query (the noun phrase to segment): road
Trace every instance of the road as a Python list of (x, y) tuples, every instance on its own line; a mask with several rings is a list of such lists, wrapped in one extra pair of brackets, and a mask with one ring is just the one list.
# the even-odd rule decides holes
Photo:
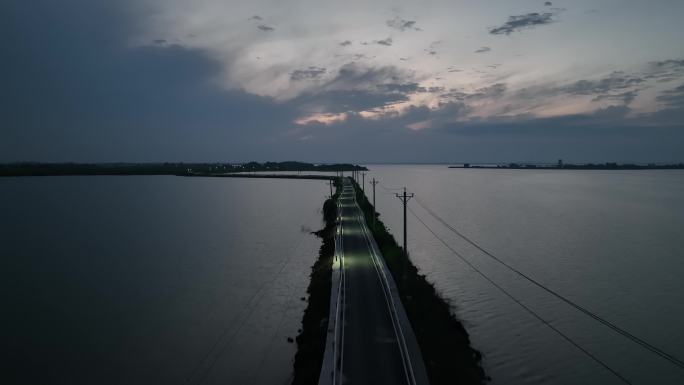
[[(338, 258), (340, 262), (339, 277), (333, 280), (338, 286), (333, 288), (335, 305), (331, 307), (331, 318), (334, 322), (332, 333), (334, 353), (327, 368), (325, 364), (321, 377), (321, 384), (385, 384), (400, 385), (427, 384), (427, 378), (419, 349), (402, 305), (396, 292), (396, 287), (365, 222), (362, 213), (355, 200), (353, 187), (346, 178), (339, 202), (339, 238), (336, 244)], [(327, 375), (328, 368), (331, 374)]]

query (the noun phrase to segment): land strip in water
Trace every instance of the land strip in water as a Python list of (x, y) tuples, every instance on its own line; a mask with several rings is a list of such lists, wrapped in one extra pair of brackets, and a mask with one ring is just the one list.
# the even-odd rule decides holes
[[(271, 177), (304, 178), (298, 175), (282, 176), (271, 176), (260, 174), (249, 174), (257, 172), (327, 172), (362, 171), (367, 169), (361, 166), (350, 164), (316, 164), (300, 162), (270, 162), (260, 163), (256, 162), (240, 163), (186, 163), (180, 162), (172, 163), (168, 162), (162, 163), (54, 163), (20, 162), (0, 164), (0, 176), (52, 176), (75, 175), (165, 175), (188, 176), (221, 176), (244, 177)], [(330, 179), (328, 177), (312, 179)]]
[[(434, 287), (410, 260), (406, 258), (404, 252), (376, 214), (375, 226), (369, 225), (386, 263), (396, 282), (400, 297), (408, 316), (422, 353), (430, 383), (434, 385), (449, 384), (484, 384), (488, 379), (481, 365), (481, 353), (472, 347), (467, 331), (454, 314), (452, 305), (440, 295)], [(367, 222), (372, 224), (374, 209), (359, 186), (355, 182), (357, 202), (363, 211)]]
[(449, 168), (463, 168), (486, 169), (533, 169), (556, 170), (661, 170), (684, 169), (684, 163), (670, 164), (657, 164), (653, 163), (645, 164), (621, 163), (610, 162), (604, 163), (596, 163), (574, 164), (560, 162), (553, 164), (525, 163), (491, 164), (477, 164), (465, 163), (457, 165), (449, 166)]
[(303, 317), (301, 331), (296, 339), (298, 347), (294, 363), (294, 375), (292, 384), (301, 385), (317, 384), (321, 369), (325, 349), (330, 302), (332, 264), (335, 251), (335, 235), (337, 211), (337, 203), (341, 190), (340, 179), (335, 179), (336, 190), (333, 196), (325, 201), (323, 207), (323, 217), (325, 224), (324, 228), (314, 233), (322, 239), (318, 258), (312, 267), (310, 277), (310, 282), (307, 290), (308, 296), (308, 304)]
[[(452, 305), (444, 299), (409, 260), (407, 261), (401, 248), (382, 222), (376, 217), (375, 227), (369, 226), (396, 283), (402, 303), (405, 308), (422, 353), (430, 383), (434, 385), (459, 383), (464, 384), (484, 384), (488, 379), (481, 365), (481, 354), (471, 346), (468, 334), (460, 321), (455, 317)], [(325, 228), (316, 233), (323, 239), (319, 257), (312, 268), (311, 279), (308, 291), (309, 295), (309, 303), (304, 315), (302, 330), (297, 338), (298, 350), (295, 360), (293, 384), (317, 384), (321, 368), (326, 341), (330, 303), (332, 264), (335, 251), (335, 218), (337, 214), (336, 206), (341, 187), (339, 179), (335, 179), (336, 192), (332, 199), (325, 200), (324, 208)], [(358, 203), (362, 210), (368, 224), (372, 222), (373, 208), (359, 187), (355, 185)]]

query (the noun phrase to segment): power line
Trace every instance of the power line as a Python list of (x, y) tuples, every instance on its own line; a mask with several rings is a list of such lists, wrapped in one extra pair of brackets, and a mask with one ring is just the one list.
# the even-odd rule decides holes
[(604, 362), (574, 341), (568, 336), (558, 329), (535, 312), (486, 275), (440, 237), (410, 208), (408, 209), (414, 217), (437, 239), (446, 247), (471, 268), (491, 284), (545, 325), (555, 332), (591, 359), (603, 367), (623, 382), (627, 384), (631, 384), (628, 380), (615, 370), (611, 368)]
[(606, 326), (617, 333), (639, 345), (656, 355), (666, 360), (684, 370), (684, 362), (670, 354), (665, 352), (649, 343), (601, 317), (595, 313), (565, 297), (537, 281), (494, 255), (482, 247), (448, 223), (432, 210), (420, 201), (417, 197), (416, 202), (434, 218), (458, 236), (486, 255), (536, 286), (540, 288), (564, 302), (572, 307)]

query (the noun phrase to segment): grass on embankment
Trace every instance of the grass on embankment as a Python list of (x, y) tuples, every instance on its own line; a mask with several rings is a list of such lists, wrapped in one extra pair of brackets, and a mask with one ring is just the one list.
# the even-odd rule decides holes
[(336, 192), (332, 198), (326, 200), (323, 206), (323, 215), (325, 223), (325, 227), (314, 234), (322, 238), (322, 244), (319, 251), (319, 257), (312, 267), (310, 283), (307, 290), (309, 295), (308, 304), (303, 316), (301, 333), (296, 338), (298, 348), (295, 356), (293, 384), (298, 385), (310, 385), (318, 383), (325, 349), (330, 302), (332, 265), (335, 249), (335, 229), (337, 213), (337, 200), (339, 196), (341, 185), (339, 179), (335, 179)]
[[(358, 185), (354, 182), (357, 201), (364, 213), (367, 222), (398, 287), (399, 294), (415, 334), (423, 356), (431, 385), (452, 384), (481, 384), (486, 382), (487, 378), (481, 366), (481, 354), (471, 347), (468, 333), (452, 312), (450, 304), (438, 293), (433, 285), (422, 275), (411, 261), (407, 261), (401, 248), (382, 222), (376, 216), (376, 226), (372, 229), (373, 208)], [(401, 278), (404, 271), (405, 277)]]

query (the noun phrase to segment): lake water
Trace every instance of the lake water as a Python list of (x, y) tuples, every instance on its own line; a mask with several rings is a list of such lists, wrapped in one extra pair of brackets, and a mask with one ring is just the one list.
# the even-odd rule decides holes
[[(289, 384), (296, 345), (286, 342), (300, 327), (310, 270), (321, 242), (308, 232), (322, 227), (320, 209), (329, 188), (325, 181), (255, 179), (105, 176), (87, 177), (0, 178), (0, 283), (2, 346), (1, 383), (54, 384), (212, 384)], [(684, 171), (574, 171), (449, 169), (444, 166), (372, 166), (366, 180), (378, 178), (377, 203), (382, 218), (401, 243), (401, 206), (392, 189), (406, 185), (420, 201), (492, 253), (561, 294), (680, 359), (684, 358), (684, 199)], [(472, 271), (409, 214), (409, 247), (412, 259), (454, 306), (456, 314), (465, 322), (475, 347), (484, 353), (484, 365), (494, 384), (618, 384), (618, 380)], [(455, 236), (412, 200), (408, 206), (452, 247), (517, 298), (602, 361), (634, 383), (684, 384), (684, 373), (516, 276)]]
[(160, 176), (0, 178), (0, 280), (2, 355), (0, 384), (286, 384), (290, 382), (296, 344), (286, 342), (288, 337), (295, 337), (301, 325), (310, 268), (319, 254), (320, 240), (309, 232), (322, 227), (321, 207), (329, 188), (326, 181), (213, 178), (187, 178)]
[[(684, 360), (684, 188), (684, 171), (586, 171), (449, 169), (445, 166), (369, 166), (366, 182), (374, 177), (382, 183), (376, 187), (377, 211), (400, 243), (402, 234), (401, 202), (393, 195), (405, 185), (422, 203), (436, 212), (447, 222), (501, 259), (557, 292), (659, 348)], [(528, 313), (462, 262), (409, 213), (408, 220), (408, 242), (412, 260), (453, 304), (456, 313), (465, 323), (475, 347), (484, 354), (484, 365), (494, 384), (620, 384), (620, 380)], [(452, 247), (523, 303), (592, 354), (635, 384), (684, 384), (684, 371), (653, 355), (502, 267), (449, 231), (417, 204), (415, 197), (408, 206)], [(372, 198), (370, 184), (366, 183), (366, 194)]]

